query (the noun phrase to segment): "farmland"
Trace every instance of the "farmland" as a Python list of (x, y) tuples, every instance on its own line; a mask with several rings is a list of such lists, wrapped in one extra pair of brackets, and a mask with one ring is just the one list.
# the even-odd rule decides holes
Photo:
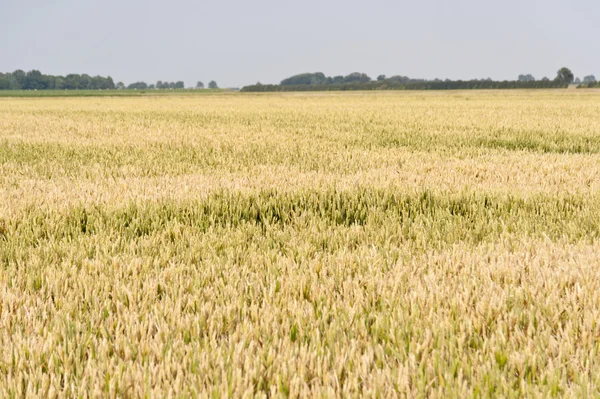
[(600, 388), (600, 92), (589, 91), (516, 91), (230, 94), (63, 98), (0, 98), (0, 397), (319, 396), (599, 396)]

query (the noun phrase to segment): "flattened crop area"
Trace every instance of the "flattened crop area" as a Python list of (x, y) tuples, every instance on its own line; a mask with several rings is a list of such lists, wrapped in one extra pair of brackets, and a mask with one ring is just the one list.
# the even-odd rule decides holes
[(179, 96), (120, 98), (0, 98), (0, 397), (334, 396), (600, 396), (600, 93), (572, 91), (473, 91), (469, 92), (416, 92)]

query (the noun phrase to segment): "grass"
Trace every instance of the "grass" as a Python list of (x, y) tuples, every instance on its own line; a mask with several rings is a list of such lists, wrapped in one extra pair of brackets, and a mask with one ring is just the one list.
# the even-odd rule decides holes
[(208, 396), (422, 396), (445, 397), (600, 396), (600, 310), (600, 126), (598, 93), (557, 91), (277, 94), (107, 98), (0, 98), (0, 397), (35, 396), (183, 397)]

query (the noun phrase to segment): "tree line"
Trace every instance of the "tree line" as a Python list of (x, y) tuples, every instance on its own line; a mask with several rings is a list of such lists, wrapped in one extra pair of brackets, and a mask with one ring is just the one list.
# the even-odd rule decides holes
[(72, 90), (87, 89), (87, 90), (110, 89), (114, 89), (116, 86), (111, 77), (92, 76), (85, 74), (71, 74), (64, 76), (43, 75), (39, 70), (32, 70), (28, 72), (21, 70), (17, 70), (11, 73), (0, 73), (0, 90), (61, 90), (65, 89)]
[[(125, 88), (129, 89), (139, 90), (150, 89), (185, 89), (184, 81), (171, 82), (167, 82), (159, 81), (155, 84), (148, 84), (142, 81), (130, 84)], [(117, 88), (124, 88), (117, 86)]]
[(517, 80), (495, 81), (489, 78), (485, 79), (462, 80), (436, 79), (431, 80), (410, 78), (406, 76), (398, 75), (388, 77), (384, 75), (380, 75), (374, 80), (364, 73), (355, 72), (345, 76), (326, 77), (322, 72), (298, 74), (282, 80), (279, 85), (264, 85), (260, 83), (244, 87), (241, 91), (248, 92), (301, 91), (329, 91), (362, 90), (449, 90), (472, 89), (504, 89), (563, 88), (573, 83), (589, 86), (597, 84), (594, 75), (586, 76), (582, 82), (574, 77), (573, 73), (567, 68), (561, 68), (553, 80), (545, 77), (537, 81), (531, 74), (519, 75)]
[[(64, 76), (45, 75), (38, 70), (32, 70), (28, 72), (21, 70), (17, 70), (9, 73), (0, 73), (0, 90), (102, 90), (125, 89), (139, 90), (152, 89), (184, 89), (185, 85), (183, 81), (172, 82), (162, 81), (157, 81), (156, 84), (148, 84), (142, 81), (132, 83), (126, 86), (122, 81), (115, 84), (111, 77), (93, 76), (85, 74), (71, 74)], [(209, 82), (208, 87), (215, 90), (219, 87), (214, 80)], [(201, 82), (197, 82), (196, 89), (203, 89), (205, 85)]]
[(448, 80), (442, 81), (431, 81), (409, 82), (405, 83), (397, 82), (383, 82), (375, 81), (364, 83), (321, 84), (301, 85), (265, 85), (261, 84), (246, 86), (241, 89), (242, 92), (273, 92), (296, 91), (339, 91), (362, 90), (459, 90), (482, 89), (507, 89), (564, 88), (569, 85), (554, 81), (534, 81), (530, 82), (510, 81), (474, 80), (465, 81), (461, 80), (452, 81)]
[(326, 77), (321, 71), (316, 73), (305, 73), (293, 76), (283, 80), (279, 83), (283, 86), (312, 85), (340, 84), (349, 83), (366, 83), (372, 80), (367, 74), (357, 72), (344, 76)]
[[(517, 80), (511, 81), (493, 81), (492, 79), (468, 80), (415, 79), (400, 75), (389, 76), (380, 75), (374, 80), (365, 73), (356, 72), (343, 76), (325, 76), (322, 72), (298, 74), (282, 80), (279, 85), (264, 85), (259, 83), (245, 87), (240, 91), (253, 92), (286, 91), (370, 90), (444, 90), (467, 89), (503, 89), (526, 88), (562, 88), (574, 83), (582, 87), (600, 87), (594, 75), (585, 76), (582, 80), (575, 78), (572, 72), (567, 68), (561, 68), (554, 79), (543, 78), (538, 80), (530, 74), (519, 75)], [(38, 69), (27, 72), (17, 70), (11, 73), (0, 73), (0, 90), (99, 90), (122, 89), (140, 90), (153, 89), (184, 89), (185, 85), (183, 81), (172, 82), (158, 81), (154, 84), (148, 84), (142, 81), (132, 83), (127, 86), (121, 82), (115, 83), (111, 77), (93, 76), (85, 74), (71, 74), (64, 76), (43, 75)], [(217, 83), (213, 79), (207, 86), (211, 89), (218, 89)], [(205, 87), (202, 81), (196, 83), (195, 89), (201, 89)]]
[[(185, 85), (183, 81), (171, 82), (167, 82), (159, 81), (155, 84), (148, 84), (142, 81), (130, 84), (125, 88), (130, 89), (140, 90), (147, 89), (184, 89)], [(208, 88), (213, 89), (219, 88), (217, 83), (214, 80), (209, 82)], [(205, 87), (204, 82), (198, 81), (195, 87), (197, 89), (204, 89)], [(117, 89), (126, 87), (119, 87), (120, 83), (117, 85)]]

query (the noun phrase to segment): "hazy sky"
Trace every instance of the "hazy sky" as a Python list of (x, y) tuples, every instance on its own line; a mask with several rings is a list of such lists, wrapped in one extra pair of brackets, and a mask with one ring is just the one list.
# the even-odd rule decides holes
[(308, 0), (300, 1), (268, 0), (231, 0), (209, 1), (175, 0), (0, 0), (0, 71), (38, 69), (49, 74), (87, 73), (112, 76), (114, 80), (129, 83), (140, 79), (147, 82), (185, 80), (186, 86), (215, 79), (222, 87), (257, 83), (277, 83), (283, 78), (297, 73), (321, 71), (328, 75), (346, 74), (356, 71), (365, 72), (373, 78), (380, 74), (428, 78), (474, 78), (515, 79), (519, 73), (532, 73), (537, 79), (546, 76), (553, 78), (560, 67), (568, 65), (578, 77), (593, 73), (600, 77), (600, 0), (421, 0), (403, 1)]

